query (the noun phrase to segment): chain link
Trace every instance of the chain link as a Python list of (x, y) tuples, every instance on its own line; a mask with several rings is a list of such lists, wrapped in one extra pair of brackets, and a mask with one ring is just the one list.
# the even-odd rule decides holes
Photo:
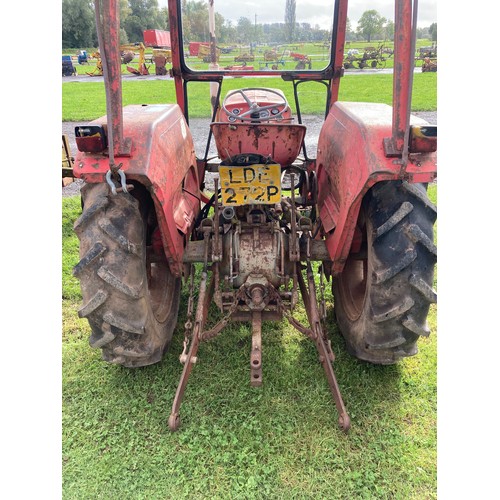
[(189, 289), (189, 293), (187, 309), (187, 318), (185, 324), (185, 329), (183, 345), (183, 350), (180, 356), (181, 364), (186, 360), (187, 354), (192, 334), (192, 330), (193, 326), (192, 319), (194, 299), (194, 293), (193, 295), (194, 287), (194, 265), (190, 264)]

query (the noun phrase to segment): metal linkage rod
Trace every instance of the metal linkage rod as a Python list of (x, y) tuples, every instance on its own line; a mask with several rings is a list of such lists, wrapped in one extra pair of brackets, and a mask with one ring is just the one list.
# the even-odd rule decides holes
[(180, 408), (190, 374), (194, 365), (197, 360), (197, 353), (201, 339), (204, 324), (206, 320), (207, 312), (213, 293), (213, 275), (210, 285), (207, 286), (208, 275), (207, 268), (207, 257), (209, 245), (209, 233), (207, 230), (204, 235), (205, 245), (205, 262), (201, 276), (199, 295), (197, 305), (195, 316), (195, 321), (192, 332), (190, 349), (187, 355), (184, 359), (184, 367), (176, 392), (170, 416), (168, 420), (168, 425), (171, 431), (176, 431), (180, 425)]
[(345, 407), (332, 365), (334, 359), (334, 355), (328, 341), (326, 341), (318, 309), (316, 291), (313, 273), (311, 264), (308, 260), (306, 268), (307, 278), (307, 287), (302, 274), (299, 263), (297, 263), (297, 272), (299, 285), (306, 309), (307, 316), (312, 330), (315, 335), (313, 336), (319, 355), (319, 359), (324, 369), (339, 416), (338, 422), (341, 429), (346, 433), (350, 427), (350, 418)]
[(262, 315), (261, 311), (252, 311), (252, 345), (250, 365), (251, 365), (251, 378), (250, 383), (252, 387), (260, 387), (262, 384), (262, 348), (261, 339), (262, 319)]

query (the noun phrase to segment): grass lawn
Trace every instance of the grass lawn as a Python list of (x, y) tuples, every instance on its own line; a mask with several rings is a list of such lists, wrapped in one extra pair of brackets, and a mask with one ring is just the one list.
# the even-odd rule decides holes
[[(89, 348), (89, 324), (76, 316), (81, 300), (78, 282), (70, 271), (78, 261), (78, 240), (71, 227), (81, 212), (80, 197), (76, 196), (62, 201), (63, 285), (62, 379), (63, 385), (63, 496), (69, 499), (272, 498), (280, 499), (301, 498), (368, 498), (428, 499), (437, 497), (436, 404), (436, 307), (432, 305), (429, 320), (431, 336), (420, 340), (420, 353), (395, 366), (382, 367), (360, 362), (348, 355), (330, 312), (328, 330), (337, 357), (334, 367), (352, 423), (350, 435), (343, 435), (336, 426), (337, 414), (313, 343), (285, 323), (265, 323), (263, 329), (263, 388), (249, 387), (249, 359), (251, 332), (248, 325), (232, 324), (218, 338), (202, 344), (181, 408), (182, 424), (179, 432), (169, 433), (167, 421), (182, 367), (177, 358), (181, 351), (188, 289), (183, 289), (178, 325), (170, 349), (160, 364), (133, 370), (107, 364), (100, 359), (100, 351)], [(430, 197), (436, 203), (436, 185), (430, 185)]]
[[(62, 106), (63, 112), (62, 121), (81, 121), (92, 120), (106, 114), (104, 82), (67, 82), (62, 85)], [(346, 75), (341, 82), (339, 99), (345, 101), (374, 102), (391, 104), (393, 78), (391, 74), (371, 74), (369, 75)], [(123, 104), (143, 104), (176, 103), (173, 80), (132, 80), (128, 79), (123, 81)], [(437, 109), (437, 73), (422, 73), (416, 72), (414, 80), (412, 106), (412, 111), (432, 111)], [(291, 106), (294, 102), (292, 84), (279, 78), (231, 78), (223, 81), (222, 97), (230, 90), (245, 87), (269, 87), (283, 90)], [(311, 82), (298, 86), (302, 114), (324, 114), (324, 84)], [(189, 99), (189, 117), (210, 117), (209, 84), (193, 82), (188, 85)]]

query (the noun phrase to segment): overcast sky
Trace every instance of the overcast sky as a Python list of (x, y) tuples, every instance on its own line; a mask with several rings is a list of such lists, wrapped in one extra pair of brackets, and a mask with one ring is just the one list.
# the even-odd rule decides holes
[[(276, 22), (284, 22), (284, 12), (286, 0), (214, 0), (216, 11), (221, 13), (225, 18), (236, 21), (239, 17), (244, 16), (254, 21), (257, 13), (257, 23)], [(333, 0), (297, 0), (296, 15), (297, 22), (308, 22), (313, 25), (318, 24), (323, 27), (331, 26), (331, 17)], [(350, 0), (348, 15), (353, 28), (365, 10), (376, 10), (379, 14), (388, 19), (394, 20), (394, 0)], [(437, 22), (437, 0), (419, 0), (418, 11), (418, 27), (429, 27), (433, 22)], [(167, 0), (158, 0), (160, 7), (167, 6)]]

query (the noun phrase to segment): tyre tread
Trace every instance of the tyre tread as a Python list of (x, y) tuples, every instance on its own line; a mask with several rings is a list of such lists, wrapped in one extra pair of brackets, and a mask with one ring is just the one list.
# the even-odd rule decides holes
[(116, 276), (105, 266), (101, 266), (97, 272), (98, 276), (109, 285), (119, 291), (133, 299), (137, 299), (141, 297), (141, 286), (133, 287), (126, 284)]
[(95, 260), (102, 256), (108, 249), (99, 241), (97, 241), (86, 254), (73, 269), (72, 273), (74, 277), (79, 277)]
[(99, 220), (99, 227), (126, 252), (133, 254), (140, 257), (141, 251), (141, 246), (131, 242), (129, 239), (125, 238), (116, 226), (115, 226), (109, 219), (106, 218)]
[[(73, 274), (80, 280), (84, 304), (78, 312), (79, 316), (87, 319), (92, 331), (88, 343), (94, 348), (100, 348), (104, 361), (129, 367), (146, 366), (160, 361), (170, 341), (176, 324), (180, 297), (180, 279), (168, 274), (168, 268), (164, 268), (169, 285), (163, 296), (172, 302), (159, 321), (156, 317), (148, 288), (145, 254), (145, 229), (147, 210), (141, 210), (140, 202), (129, 193), (111, 194), (106, 184), (85, 184), (82, 189), (83, 212), (73, 226), (80, 241), (80, 260), (73, 270)], [(148, 200), (143, 196), (141, 200)]]
[(377, 228), (374, 232), (374, 239), (377, 239), (381, 236), (389, 231), (394, 227), (401, 222), (401, 220), (407, 216), (414, 209), (413, 205), (409, 202), (403, 202), (397, 211), (383, 224)]
[(381, 271), (374, 271), (374, 283), (378, 285), (384, 283), (392, 278), (412, 264), (417, 257), (417, 252), (413, 248), (409, 248), (405, 253), (403, 257), (395, 264)]
[(79, 318), (85, 318), (89, 316), (107, 301), (108, 295), (106, 291), (99, 289), (82, 307), (78, 312)]
[(437, 295), (432, 287), (434, 266), (437, 259), (437, 248), (432, 240), (433, 228), (437, 213), (436, 206), (428, 199), (424, 185), (415, 185), (399, 181), (389, 181), (376, 184), (364, 197), (361, 216), (371, 230), (371, 238), (368, 237), (369, 273), (366, 296), (358, 316), (351, 317), (343, 309), (342, 288), (334, 281), (334, 292), (336, 317), (350, 353), (363, 360), (378, 364), (392, 364), (404, 357), (411, 356), (418, 352), (417, 342), (419, 338), (428, 336), (430, 331), (426, 321), (430, 304), (437, 302)]
[(92, 221), (97, 214), (109, 205), (109, 201), (108, 198), (98, 198), (91, 206), (84, 210), (81, 216), (75, 221), (73, 229), (77, 235), (80, 235), (84, 230)]

